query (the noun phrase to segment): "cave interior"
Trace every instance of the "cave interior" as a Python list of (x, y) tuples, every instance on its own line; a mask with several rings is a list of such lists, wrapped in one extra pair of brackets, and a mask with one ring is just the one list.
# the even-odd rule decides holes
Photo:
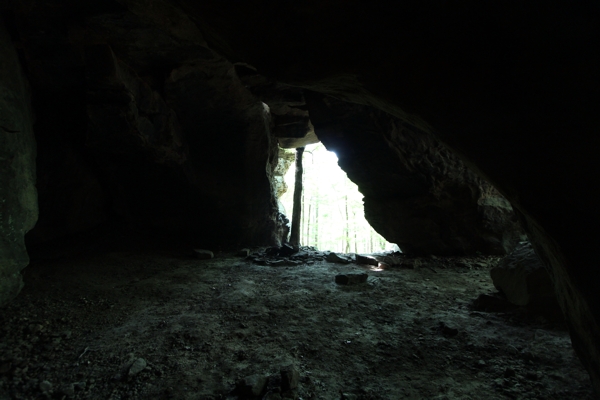
[[(600, 5), (533, 1), (510, 5), (497, 1), (401, 1), (394, 5), (332, 0), (315, 2), (151, 0), (32, 1), (1, 0), (0, 5), (0, 298), (3, 325), (0, 360), (0, 398), (315, 398), (369, 399), (414, 398), (595, 398), (600, 392), (600, 305), (598, 253), (600, 214), (598, 207), (600, 80)], [(375, 269), (323, 249), (293, 248), (288, 255), (289, 215), (281, 214), (282, 177), (293, 162), (287, 151), (320, 142), (338, 155), (339, 165), (364, 196), (364, 216), (379, 234), (402, 249), (402, 254), (376, 255)], [(514, 300), (492, 316), (472, 308), (477, 295), (494, 292), (500, 277), (489, 271), (515, 254), (543, 271), (527, 279), (543, 283), (552, 301), (524, 311), (527, 300)], [(354, 324), (378, 337), (371, 350), (342, 353), (358, 340), (335, 336), (344, 329), (331, 321), (353, 310)], [(562, 355), (537, 355), (526, 343), (495, 358), (512, 336), (518, 341), (530, 336), (562, 348)], [(353, 371), (353, 384), (342, 380), (343, 372), (311, 376), (309, 364), (327, 358)], [(467, 316), (498, 329), (498, 344), (466, 339), (481, 326), (461, 321)], [(271, 331), (282, 347), (262, 351), (274, 360), (249, 354)], [(412, 368), (460, 371), (437, 380), (423, 372), (417, 385)], [(448, 352), (444, 366), (426, 351), (434, 342)], [(474, 363), (449, 361), (476, 347)], [(337, 344), (311, 345), (310, 331)], [(140, 325), (127, 334), (128, 309)], [(105, 349), (91, 345), (96, 335), (104, 336)], [(353, 358), (374, 352), (373, 364)], [(238, 298), (228, 298), (226, 287), (236, 287)], [(386, 315), (368, 326), (376, 309)], [(346, 276), (345, 286), (333, 281), (336, 274)], [(556, 330), (544, 331), (538, 315)], [(373, 371), (381, 363), (389, 367), (387, 373)], [(238, 364), (218, 364), (231, 355)], [(154, 348), (140, 345), (157, 336)], [(504, 365), (517, 358), (521, 369)], [(325, 348), (344, 348), (331, 356)], [(371, 375), (388, 380), (369, 383)], [(163, 316), (178, 312), (178, 321)], [(221, 315), (228, 323), (211, 321)], [(179, 351), (176, 363), (167, 359)], [(408, 354), (396, 349), (411, 346)]]

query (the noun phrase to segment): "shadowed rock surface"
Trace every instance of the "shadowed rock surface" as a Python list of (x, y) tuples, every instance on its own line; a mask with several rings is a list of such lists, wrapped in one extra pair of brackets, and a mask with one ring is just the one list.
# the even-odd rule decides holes
[[(3, 39), (2, 60), (15, 66), (15, 52), (31, 86), (38, 151), (40, 230), (31, 232), (32, 244), (80, 234), (107, 222), (198, 237), (200, 242), (279, 242), (281, 224), (270, 178), (278, 157), (272, 130), (277, 124), (282, 132), (307, 133), (305, 116), (297, 110), (274, 123), (262, 101), (240, 82), (234, 64), (245, 65), (278, 84), (303, 88), (384, 111), (412, 127), (435, 135), (470, 167), (497, 188), (512, 205), (536, 251), (550, 270), (575, 348), (600, 394), (600, 300), (597, 246), (600, 215), (596, 183), (600, 172), (598, 120), (600, 62), (597, 50), (600, 45), (600, 8), (596, 2), (527, 2), (508, 6), (503, 2), (460, 1), (435, 3), (417, 0), (371, 4), (359, 0), (306, 2), (154, 0), (24, 2), (3, 0), (0, 9), (13, 45)], [(104, 59), (118, 66), (120, 83), (107, 87), (115, 96), (105, 117), (127, 122), (129, 128), (111, 132), (111, 146), (94, 147), (102, 141), (88, 141), (89, 105), (87, 94), (101, 82), (87, 82), (86, 77), (99, 66), (85, 56), (99, 45), (115, 54)], [(13, 186), (31, 200), (33, 141), (27, 140), (22, 152), (25, 178), (10, 168), (1, 169), (2, 191)], [(14, 230), (3, 223), (2, 239), (10, 238), (10, 252), (35, 219), (31, 202), (24, 208), (15, 200), (5, 206), (22, 225)], [(167, 108), (155, 114), (140, 101), (157, 95), (178, 117), (183, 145), (151, 141), (178, 127)], [(20, 245), (8, 258), (9, 278), (2, 277), (1, 290), (14, 292), (15, 273), (26, 261)], [(187, 155), (183, 163), (153, 158), (175, 148)], [(2, 77), (18, 87), (20, 74), (9, 73)], [(2, 116), (18, 101), (2, 105)], [(33, 114), (25, 122), (33, 124)]]
[(33, 132), (33, 114), (31, 106), (30, 87), (23, 73), (8, 33), (0, 19), (0, 93), (0, 304), (7, 302), (19, 293), (23, 285), (20, 271), (30, 263), (24, 241), (24, 234), (34, 226), (38, 213), (35, 184), (36, 169), (35, 160), (36, 147)]
[(530, 304), (547, 304), (555, 302), (555, 296), (553, 283), (547, 269), (535, 253), (532, 246), (529, 242), (522, 242), (509, 255), (502, 259), (498, 265), (490, 270), (491, 277), (496, 288), (505, 294), (508, 300), (515, 305), (524, 306)]
[(415, 254), (463, 255), (479, 252), (486, 254), (507, 254), (525, 237), (508, 201), (488, 183), (479, 177), (430, 133), (420, 131), (381, 111), (365, 106), (343, 102), (330, 97), (324, 99), (314, 95), (309, 97), (309, 111), (317, 135), (328, 149), (338, 154), (339, 165), (357, 185), (364, 196), (365, 216), (372, 226), (389, 241), (398, 244), (403, 252)]

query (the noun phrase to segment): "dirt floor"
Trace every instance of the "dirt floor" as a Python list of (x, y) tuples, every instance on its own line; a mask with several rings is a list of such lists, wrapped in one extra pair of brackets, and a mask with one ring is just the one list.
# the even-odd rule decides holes
[[(488, 270), (499, 258), (425, 258), (381, 270), (375, 267), (325, 262), (321, 253), (312, 252), (297, 266), (260, 265), (230, 253), (217, 253), (213, 260), (198, 260), (181, 251), (121, 250), (37, 261), (25, 270), (26, 286), (21, 295), (0, 313), (0, 399), (223, 399), (250, 398), (241, 391), (260, 390), (263, 376), (268, 382), (259, 398), (342, 399), (593, 399), (589, 378), (576, 358), (563, 325), (520, 309), (497, 313), (473, 310), (472, 302), (482, 293), (494, 293)], [(333, 282), (336, 274), (368, 273), (367, 283), (343, 286)], [(295, 388), (293, 375), (299, 373), (299, 385)]]

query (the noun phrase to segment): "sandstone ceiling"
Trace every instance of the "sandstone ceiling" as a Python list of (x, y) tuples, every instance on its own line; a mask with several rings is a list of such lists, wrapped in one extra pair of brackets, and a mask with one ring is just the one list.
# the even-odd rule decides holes
[[(574, 346), (600, 392), (600, 299), (596, 286), (600, 279), (596, 251), (600, 213), (596, 203), (600, 161), (596, 155), (598, 147), (600, 6), (590, 3), (532, 1), (509, 6), (499, 1), (404, 1), (394, 4), (331, 0), (296, 2), (258, 1), (126, 0), (116, 1), (1, 1), (0, 6), (4, 26), (2, 43), (3, 99), (20, 99), (17, 111), (8, 108), (18, 102), (2, 100), (2, 138), (21, 131), (20, 142), (3, 141), (23, 151), (2, 158), (11, 161), (3, 170), (3, 190), (27, 194), (4, 203), (3, 210), (27, 210), (10, 232), (18, 237), (31, 228), (37, 208), (30, 203), (33, 182), (31, 132), (35, 131), (40, 218), (30, 236), (33, 242), (80, 232), (109, 220), (179, 232), (217, 241), (262, 242), (279, 240), (281, 222), (269, 180), (277, 163), (276, 135), (290, 147), (302, 144), (301, 136), (314, 134), (310, 121), (311, 102), (305, 98), (311, 91), (381, 111), (417, 132), (435, 136), (508, 199), (538, 252), (551, 268), (561, 304), (569, 322)], [(24, 248), (3, 247), (3, 257), (11, 266), (2, 278), (13, 277), (25, 263)], [(35, 121), (28, 109), (29, 85)]]

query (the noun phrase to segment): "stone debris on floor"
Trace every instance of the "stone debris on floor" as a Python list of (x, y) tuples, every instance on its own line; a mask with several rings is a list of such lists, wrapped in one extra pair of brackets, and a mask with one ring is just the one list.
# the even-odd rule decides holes
[(296, 266), (305, 263), (309, 265), (316, 262), (325, 261), (338, 264), (348, 264), (367, 265), (386, 268), (401, 266), (405, 256), (398, 252), (367, 255), (363, 255), (351, 253), (346, 254), (327, 251), (319, 251), (313, 247), (304, 246), (297, 248), (285, 244), (280, 247), (272, 247), (256, 251), (248, 255), (247, 259), (259, 265), (282, 266)]
[[(236, 255), (237, 249), (202, 263), (203, 269), (183, 251), (176, 256), (112, 253), (92, 261), (72, 260), (59, 275), (48, 274), (37, 280), (26, 279), (25, 292), (0, 314), (0, 397), (21, 400), (54, 398), (68, 400), (103, 398), (114, 400), (177, 399), (235, 400), (334, 399), (376, 400), (403, 398), (480, 398), (481, 393), (494, 400), (509, 398), (592, 399), (588, 377), (576, 358), (563, 325), (543, 318), (526, 307), (511, 305), (493, 286), (488, 271), (500, 261), (499, 257), (415, 257), (399, 254), (360, 255), (378, 260), (378, 265), (366, 264), (353, 254), (341, 254), (353, 260), (349, 265), (325, 261), (328, 253), (303, 246), (291, 255), (281, 256), (279, 250), (254, 249), (245, 260)], [(334, 276), (364, 275), (367, 281), (352, 287), (336, 284)], [(114, 270), (98, 274), (94, 266), (112, 266)], [(275, 267), (265, 261), (289, 263), (288, 267)], [(480, 294), (494, 299), (485, 300), (475, 301)], [(387, 259), (391, 267), (377, 269)], [(419, 260), (418, 270), (407, 266)]]

